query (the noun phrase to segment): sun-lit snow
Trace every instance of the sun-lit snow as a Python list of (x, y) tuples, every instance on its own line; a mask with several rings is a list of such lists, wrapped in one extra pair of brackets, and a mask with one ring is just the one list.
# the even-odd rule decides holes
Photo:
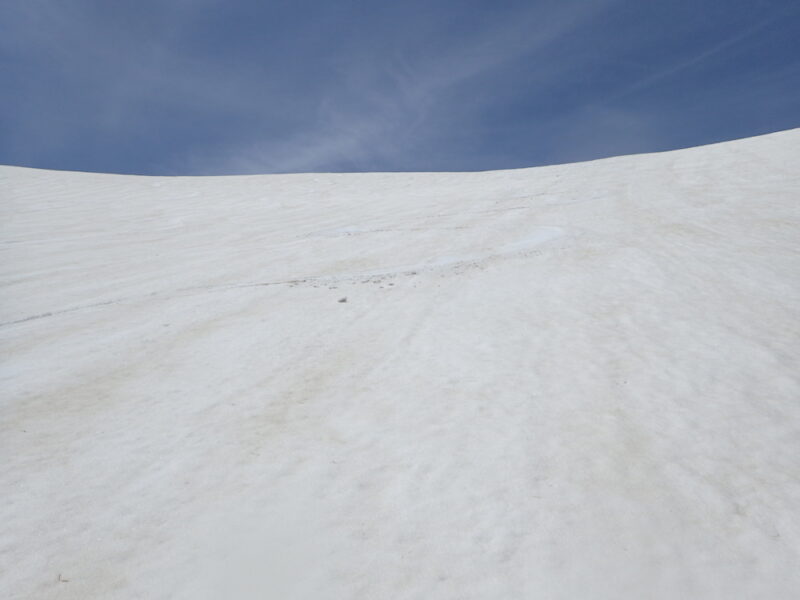
[(800, 590), (800, 129), (684, 151), (516, 171), (439, 174), (326, 174), (192, 178), (137, 177), (0, 168), (2, 389), (0, 485), (0, 597), (26, 599), (553, 599), (798, 598)]

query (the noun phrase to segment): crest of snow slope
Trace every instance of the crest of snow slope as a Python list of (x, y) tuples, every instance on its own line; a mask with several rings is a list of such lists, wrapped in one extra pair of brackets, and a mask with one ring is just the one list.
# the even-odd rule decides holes
[(167, 178), (68, 173), (2, 167), (2, 416), (0, 596), (4, 598), (275, 598), (354, 599), (795, 598), (800, 596), (800, 343), (800, 129), (684, 151), (516, 171), (451, 174), (372, 174)]

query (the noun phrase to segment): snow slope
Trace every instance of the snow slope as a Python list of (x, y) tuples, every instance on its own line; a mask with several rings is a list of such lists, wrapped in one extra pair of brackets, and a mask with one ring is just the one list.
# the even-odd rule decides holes
[(0, 598), (51, 599), (121, 598), (438, 599), (798, 598), (800, 586), (800, 129), (701, 148), (526, 170), (452, 174), (339, 174), (190, 178), (134, 177), (0, 167), (3, 396), (0, 420)]

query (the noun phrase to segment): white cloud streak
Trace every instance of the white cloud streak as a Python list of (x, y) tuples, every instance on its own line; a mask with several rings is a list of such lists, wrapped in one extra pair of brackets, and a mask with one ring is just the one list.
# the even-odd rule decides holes
[[(348, 62), (345, 69), (350, 78), (345, 93), (335, 92), (320, 97), (318, 119), (288, 138), (250, 142), (223, 149), (224, 158), (215, 152), (194, 158), (191, 165), (204, 170), (212, 166), (222, 172), (290, 172), (324, 170), (343, 164), (369, 167), (370, 159), (378, 155), (395, 159), (412, 155), (422, 139), (434, 137), (439, 133), (432, 117), (448, 110), (446, 103), (456, 91), (463, 89), (464, 95), (459, 98), (460, 110), (469, 112), (481, 104), (481, 94), (475, 91), (481, 79), (506, 63), (526, 56), (532, 61), (532, 71), (538, 72), (543, 89), (558, 75), (569, 57), (558, 64), (536, 64), (537, 53), (589, 21), (600, 12), (615, 4), (617, 0), (603, 0), (590, 2), (566, 3), (547, 11), (533, 9), (508, 15), (506, 19), (474, 38), (460, 41), (440, 51), (435, 59), (417, 65), (401, 55), (390, 64), (377, 66), (367, 57), (356, 57)], [(375, 69), (386, 69), (382, 74), (392, 85), (375, 85)]]
[(698, 65), (751, 37), (780, 18), (781, 14), (769, 16), (743, 31), (728, 38), (687, 59), (659, 71), (646, 76), (610, 96), (605, 99), (604, 104), (615, 102), (670, 78), (680, 73)]

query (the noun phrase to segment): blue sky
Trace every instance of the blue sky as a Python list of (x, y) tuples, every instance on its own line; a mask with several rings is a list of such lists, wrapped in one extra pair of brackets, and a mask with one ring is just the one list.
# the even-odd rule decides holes
[(4, 0), (0, 7), (0, 163), (59, 169), (146, 174), (220, 174), (324, 171), (425, 171), (515, 168), (698, 145), (800, 126), (800, 3), (796, 0), (497, 0)]

